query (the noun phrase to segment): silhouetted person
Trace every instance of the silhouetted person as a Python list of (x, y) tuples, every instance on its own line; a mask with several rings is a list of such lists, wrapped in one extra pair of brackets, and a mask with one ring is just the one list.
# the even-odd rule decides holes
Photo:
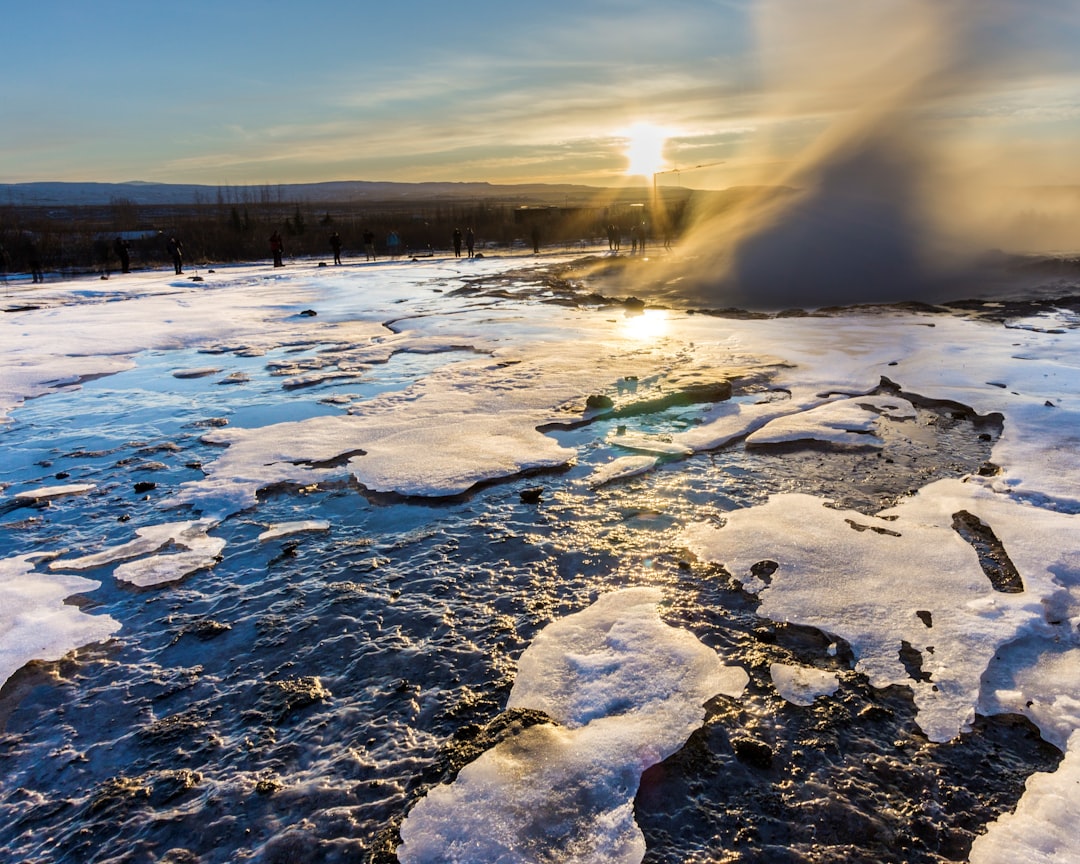
[(365, 260), (370, 260), (375, 261), (376, 257), (375, 236), (374, 232), (369, 229), (364, 231), (362, 237), (365, 250)]
[(26, 242), (26, 256), (32, 275), (32, 279), (33, 283), (44, 283), (41, 254), (37, 244), (32, 238), (28, 238)]
[(130, 272), (129, 242), (120, 236), (117, 236), (114, 242), (114, 250), (119, 260), (121, 272), (125, 274)]
[(533, 225), (531, 231), (531, 236), (534, 253), (538, 254), (540, 250), (540, 230), (538, 225)]
[(176, 275), (182, 274), (183, 250), (182, 243), (174, 236), (170, 236), (167, 245), (167, 249), (172, 259)]
[(274, 267), (283, 267), (283, 255), (284, 251), (283, 240), (278, 232), (274, 231), (269, 239), (270, 250), (272, 254)]
[(333, 252), (334, 260), (334, 264), (339, 265), (341, 264), (341, 254), (342, 242), (339, 233), (335, 231), (330, 235), (329, 240), (331, 248)]
[(455, 257), (460, 257), (461, 252), (463, 235), (459, 228), (454, 228), (452, 236)]
[(468, 257), (474, 257), (475, 237), (473, 230), (470, 228), (466, 230), (465, 238)]
[(617, 241), (618, 233), (615, 225), (612, 223), (607, 226), (607, 232), (609, 247), (609, 251), (617, 251), (618, 247)]
[(396, 231), (391, 231), (387, 237), (386, 243), (389, 256), (393, 259), (397, 257), (400, 253), (401, 241), (399, 236)]
[(94, 259), (100, 273), (100, 278), (107, 279), (109, 274), (109, 245), (104, 237), (98, 237), (94, 242), (93, 247)]
[(6, 283), (10, 262), (10, 260), (6, 248), (0, 243), (0, 276)]

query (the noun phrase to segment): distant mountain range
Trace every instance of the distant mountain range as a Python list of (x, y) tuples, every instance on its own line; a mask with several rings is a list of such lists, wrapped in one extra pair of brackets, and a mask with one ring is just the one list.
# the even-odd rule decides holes
[(0, 184), (0, 205), (58, 207), (99, 206), (122, 202), (138, 205), (176, 205), (251, 202), (343, 203), (348, 202), (392, 202), (454, 200), (494, 200), (544, 204), (579, 202), (599, 197), (640, 199), (650, 191), (644, 186), (621, 189), (568, 184), (495, 185), (483, 182), (435, 182), (421, 183), (346, 181), (299, 184), (220, 186), (131, 181), (119, 183), (71, 182), (35, 182)]

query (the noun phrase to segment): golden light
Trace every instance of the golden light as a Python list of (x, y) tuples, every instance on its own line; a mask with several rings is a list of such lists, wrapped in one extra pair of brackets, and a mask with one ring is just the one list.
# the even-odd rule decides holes
[(669, 318), (666, 310), (658, 309), (646, 309), (639, 313), (628, 313), (620, 323), (620, 332), (624, 337), (638, 341), (654, 342), (666, 335), (669, 328)]
[(668, 135), (663, 128), (650, 123), (635, 123), (624, 132), (627, 143), (626, 155), (629, 161), (626, 171), (627, 175), (638, 175), (651, 176), (662, 169), (665, 163), (663, 151)]

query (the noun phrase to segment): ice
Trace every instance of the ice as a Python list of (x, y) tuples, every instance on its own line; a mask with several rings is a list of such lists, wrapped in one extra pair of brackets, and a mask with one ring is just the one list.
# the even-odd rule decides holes
[(878, 417), (885, 417), (897, 420), (914, 420), (916, 416), (914, 406), (906, 400), (893, 397), (864, 397), (836, 400), (806, 411), (776, 419), (747, 436), (747, 444), (773, 444), (803, 440), (815, 440), (838, 446), (852, 446), (857, 447), (882, 446), (882, 441), (875, 433)]
[[(722, 529), (699, 524), (684, 531), (683, 542), (702, 558), (720, 563), (762, 599), (759, 613), (779, 622), (796, 622), (841, 637), (852, 646), (860, 670), (874, 686), (907, 685), (914, 692), (919, 724), (932, 741), (949, 741), (967, 728), (978, 704), (980, 678), (999, 648), (1030, 632), (1051, 628), (1045, 605), (1080, 574), (1080, 517), (1027, 507), (973, 482), (943, 480), (923, 488), (917, 495), (874, 517), (826, 507), (823, 500), (800, 494), (775, 495), (765, 505), (731, 513)], [(952, 527), (953, 513), (972, 512), (995, 531), (1024, 580), (1023, 594), (996, 592), (979, 564), (977, 553)], [(753, 565), (767, 559), (779, 565), (767, 583), (750, 571)], [(917, 652), (922, 667), (911, 671), (899, 656), (904, 648)]]
[(675, 441), (647, 435), (630, 433), (612, 433), (608, 439), (608, 443), (621, 448), (659, 456), (687, 456), (694, 452), (693, 448)]
[(270, 525), (267, 529), (259, 534), (257, 538), (260, 542), (266, 541), (298, 533), (329, 531), (330, 523), (325, 520), (298, 520)]
[(810, 706), (818, 696), (831, 696), (838, 688), (840, 682), (836, 673), (825, 670), (779, 663), (773, 663), (770, 667), (770, 674), (774, 685), (781, 696), (793, 704), (804, 706)]
[(0, 560), (0, 680), (5, 681), (21, 667), (32, 660), (56, 661), (75, 648), (106, 640), (121, 627), (121, 623), (106, 615), (87, 615), (63, 601), (75, 594), (92, 592), (101, 584), (79, 576), (37, 573), (34, 568), (33, 556), (23, 555)]
[(703, 704), (717, 694), (740, 695), (748, 679), (745, 670), (721, 666), (718, 656), (689, 633), (663, 624), (658, 613), (660, 590), (627, 589), (602, 596), (588, 609), (555, 622), (542, 631), (522, 656), (507, 708), (540, 708), (556, 722), (534, 726), (501, 743), (464, 768), (453, 783), (433, 788), (403, 822), (398, 857), (405, 864), (424, 862), (638, 862), (645, 854), (645, 841), (633, 818), (633, 802), (642, 771), (674, 752), (705, 717)]
[(594, 468), (588, 479), (588, 484), (595, 487), (643, 473), (652, 469), (657, 463), (657, 457), (641, 455), (620, 457)]
[[(198, 570), (213, 566), (226, 545), (224, 539), (208, 537), (207, 531), (217, 523), (213, 520), (205, 519), (192, 521), (168, 523), (136, 529), (137, 539), (121, 545), (79, 558), (54, 561), (49, 565), (52, 570), (81, 570), (94, 568), (117, 561), (124, 561), (114, 569), (114, 578), (143, 587), (147, 587), (177, 581)], [(183, 551), (160, 554), (165, 547), (178, 547)]]
[(96, 488), (95, 484), (71, 484), (45, 487), (41, 487), (37, 489), (18, 492), (12, 497), (18, 500), (31, 501), (38, 501), (86, 493)]
[(209, 366), (205, 367), (198, 367), (186, 369), (179, 369), (172, 372), (173, 377), (180, 379), (192, 379), (205, 377), (219, 373), (222, 368), (214, 366)]

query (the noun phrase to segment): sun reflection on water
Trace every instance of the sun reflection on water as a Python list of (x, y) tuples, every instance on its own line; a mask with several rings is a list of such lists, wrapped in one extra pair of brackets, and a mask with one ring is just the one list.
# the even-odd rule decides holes
[(639, 312), (627, 313), (625, 317), (619, 324), (620, 334), (626, 338), (641, 341), (656, 341), (666, 335), (669, 329), (670, 321), (667, 311), (662, 309), (647, 309)]

